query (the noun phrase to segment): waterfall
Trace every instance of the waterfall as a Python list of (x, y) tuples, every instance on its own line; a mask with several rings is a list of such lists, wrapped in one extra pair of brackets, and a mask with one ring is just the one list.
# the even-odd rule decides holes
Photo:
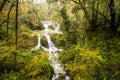
[(46, 31), (50, 30), (49, 29), (47, 24), (44, 24), (45, 30)]
[(63, 34), (62, 33), (60, 30), (60, 24), (57, 24), (56, 29), (55, 27), (55, 32), (59, 34)]
[(48, 33), (54, 32), (58, 34), (59, 34), (63, 33), (58, 29), (60, 29), (60, 25), (58, 24), (54, 31), (50, 30), (49, 28), (49, 24), (45, 23), (43, 23), (44, 27), (45, 27), (44, 34), (45, 38), (47, 39), (48, 47), (48, 48), (42, 46), (40, 42), (40, 38), (41, 38), (39, 33), (38, 35), (38, 43), (36, 47), (31, 50), (35, 50), (40, 48), (40, 47), (44, 50), (49, 52), (48, 57), (48, 58), (51, 62), (51, 64), (50, 64), (53, 68), (54, 69), (54, 73), (52, 79), (53, 80), (54, 80), (58, 79), (61, 75), (65, 75), (65, 80), (70, 80), (70, 78), (67, 74), (66, 76), (66, 72), (64, 66), (58, 61), (58, 57), (59, 53), (63, 50), (62, 49), (58, 49), (51, 40), (50, 34)]
[(38, 42), (36, 47), (31, 49), (34, 50), (35, 50), (40, 48), (41, 46), (40, 39), (41, 37), (39, 33), (38, 35)]

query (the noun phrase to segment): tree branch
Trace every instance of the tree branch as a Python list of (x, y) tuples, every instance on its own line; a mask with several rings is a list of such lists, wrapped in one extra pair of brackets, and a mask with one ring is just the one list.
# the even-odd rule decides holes
[(9, 19), (12, 8), (15, 6), (15, 2), (17, 1), (14, 1), (11, 5), (10, 9), (7, 16), (7, 37), (9, 33), (9, 29), (8, 31), (9, 27)]
[(5, 20), (3, 20), (0, 25), (0, 30), (2, 26), (6, 21), (7, 20)]
[(4, 6), (7, 1), (8, 0), (4, 0), (4, 1), (0, 7), (0, 12), (1, 12)]
[(94, 8), (95, 11), (99, 14), (104, 17), (105, 21), (106, 19), (108, 23), (109, 22), (110, 24), (110, 22), (105, 15), (100, 12)]
[(81, 4), (79, 2), (72, 0), (70, 0), (77, 4)]

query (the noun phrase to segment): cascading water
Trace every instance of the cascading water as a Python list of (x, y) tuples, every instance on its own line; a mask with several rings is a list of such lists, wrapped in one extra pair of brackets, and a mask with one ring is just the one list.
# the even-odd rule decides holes
[(53, 75), (52, 80), (55, 80), (59, 78), (61, 74), (64, 75), (65, 75), (65, 80), (70, 80), (70, 77), (66, 75), (66, 72), (64, 68), (58, 60), (58, 55), (62, 50), (63, 49), (59, 49), (56, 47), (55, 46), (51, 40), (49, 33), (53, 32), (56, 33), (60, 34), (63, 32), (59, 31), (60, 25), (58, 24), (54, 31), (50, 29), (49, 28), (49, 24), (45, 23), (43, 23), (43, 24), (45, 28), (44, 32), (44, 36), (46, 37), (48, 44), (48, 48), (46, 48), (42, 46), (41, 47), (40, 39), (41, 37), (39, 33), (38, 36), (38, 43), (36, 47), (31, 50), (35, 50), (40, 48), (40, 47), (44, 50), (49, 52), (48, 57), (48, 58), (51, 62), (51, 66), (52, 66), (54, 70), (54, 74)]
[(38, 35), (38, 43), (36, 47), (31, 49), (34, 50), (35, 50), (40, 48), (41, 46), (40, 39), (41, 37), (39, 33)]
[(59, 34), (63, 34), (62, 33), (60, 30), (60, 24), (57, 24), (57, 27), (55, 28), (55, 32)]

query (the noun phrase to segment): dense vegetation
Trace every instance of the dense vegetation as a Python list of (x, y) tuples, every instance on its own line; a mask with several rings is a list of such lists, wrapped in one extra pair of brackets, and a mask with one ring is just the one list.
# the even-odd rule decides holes
[[(57, 21), (61, 26), (61, 30), (63, 31), (63, 35), (51, 35), (53, 41), (57, 47), (64, 49), (62, 53), (60, 54), (59, 58), (60, 62), (64, 65), (67, 72), (70, 76), (72, 80), (120, 80), (120, 0), (47, 0), (47, 3), (33, 4), (30, 2), (18, 2), (18, 0), (0, 0), (0, 80), (50, 80), (53, 74), (53, 70), (50, 64), (49, 60), (47, 60), (47, 53), (40, 49), (36, 51), (30, 51), (37, 43), (37, 34), (34, 33), (38, 31), (42, 31), (44, 29), (43, 24), (39, 21), (46, 20), (50, 20)], [(46, 43), (43, 37), (43, 42), (42, 44), (46, 46), (47, 41)], [(30, 0), (25, 0), (28, 1)]]

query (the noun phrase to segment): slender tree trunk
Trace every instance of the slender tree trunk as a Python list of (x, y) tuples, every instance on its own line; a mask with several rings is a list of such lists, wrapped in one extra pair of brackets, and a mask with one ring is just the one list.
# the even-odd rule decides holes
[(92, 3), (92, 13), (91, 24), (92, 30), (95, 30), (96, 26), (95, 28), (95, 9), (94, 11), (95, 5), (95, 1), (93, 0)]
[(7, 37), (9, 34), (9, 20), (11, 11), (14, 6), (14, 5), (15, 1), (14, 4), (13, 2), (8, 13), (7, 18)]
[(109, 3), (110, 11), (111, 20), (110, 23), (110, 27), (113, 32), (116, 32), (116, 28), (117, 29), (115, 25), (116, 18), (116, 14), (114, 6), (114, 0), (110, 0), (110, 5)]
[(16, 42), (15, 41), (16, 46), (16, 50), (17, 50), (18, 38), (18, 0), (17, 0), (16, 5), (16, 22), (15, 26), (16, 24), (15, 28), (15, 32)]
[(95, 9), (98, 11), (99, 6), (99, 2), (96, 1), (96, 3), (94, 0), (92, 8), (93, 15), (92, 13), (92, 24), (91, 22), (92, 26), (93, 31), (94, 30), (99, 26), (95, 26), (97, 25), (98, 17), (98, 12), (96, 12)]
[(14, 60), (15, 70), (16, 68), (17, 63), (15, 62), (17, 62), (16, 55), (17, 57), (18, 44), (18, 0), (16, 0), (16, 17), (15, 21), (16, 19), (15, 28), (15, 35), (16, 39), (15, 43), (16, 47), (16, 51), (14, 53)]
[[(98, 14), (99, 13), (95, 12), (95, 19), (96, 23), (98, 19)], [(96, 10), (98, 11), (99, 6), (99, 2), (97, 2), (97, 5)]]

